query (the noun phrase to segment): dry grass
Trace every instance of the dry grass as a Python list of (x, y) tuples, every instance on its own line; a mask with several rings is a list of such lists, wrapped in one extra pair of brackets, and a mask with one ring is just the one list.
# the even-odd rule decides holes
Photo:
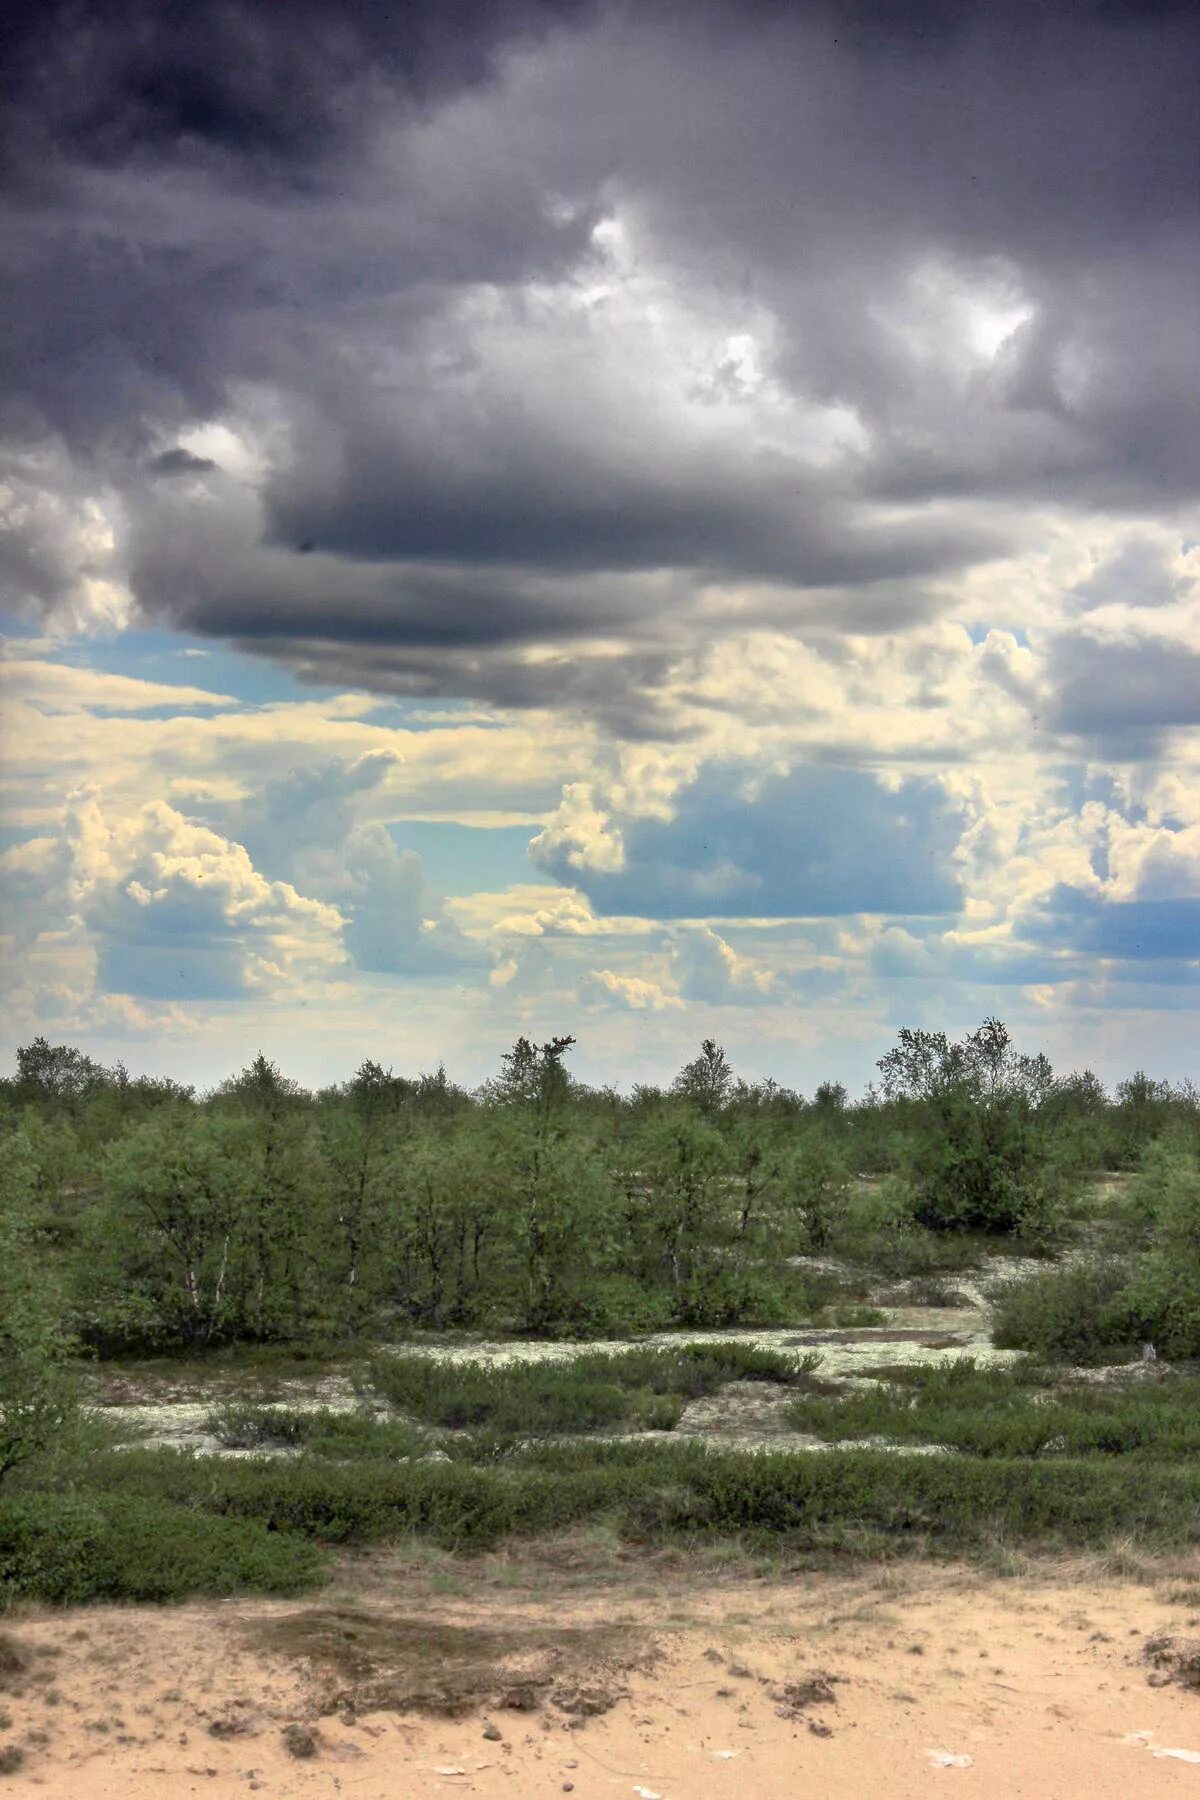
[(532, 1711), (548, 1702), (574, 1715), (606, 1710), (621, 1693), (620, 1676), (647, 1665), (646, 1642), (619, 1625), (600, 1623), (557, 1628), (539, 1623), (499, 1629), (424, 1616), (408, 1617), (362, 1605), (345, 1604), (315, 1607), (252, 1623), (247, 1629), (253, 1646), (294, 1663), (302, 1659), (311, 1665), (324, 1684), (320, 1711), (355, 1714), (385, 1711), (454, 1717), (489, 1708)]

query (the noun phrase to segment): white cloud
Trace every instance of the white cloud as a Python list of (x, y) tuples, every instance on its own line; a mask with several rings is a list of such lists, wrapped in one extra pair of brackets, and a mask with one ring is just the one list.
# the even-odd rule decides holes
[(783, 997), (788, 989), (779, 974), (754, 959), (741, 954), (711, 929), (694, 929), (676, 934), (672, 950), (671, 965), (678, 991), (685, 999), (712, 1004), (764, 1004)]
[(622, 975), (608, 969), (590, 970), (587, 979), (587, 990), (593, 1001), (617, 1005), (634, 1012), (660, 1012), (683, 1009), (685, 1004), (679, 996), (670, 992), (660, 983), (634, 975)]
[(5, 704), (25, 703), (35, 707), (45, 716), (94, 712), (126, 714), (161, 708), (234, 708), (238, 704), (232, 697), (189, 685), (163, 683), (66, 664), (12, 655), (0, 659), (0, 700)]

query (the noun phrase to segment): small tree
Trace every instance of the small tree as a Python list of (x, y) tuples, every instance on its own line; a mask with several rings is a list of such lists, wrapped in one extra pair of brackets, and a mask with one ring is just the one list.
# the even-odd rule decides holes
[(902, 1029), (896, 1046), (878, 1063), (887, 1100), (900, 1102), (909, 1129), (904, 1158), (917, 1221), (933, 1230), (972, 1230), (997, 1234), (1019, 1232), (1042, 1238), (1051, 1231), (1070, 1172), (1053, 1145), (1042, 1109), (1053, 1090), (1053, 1073), (1046, 1057), (1017, 1055), (1003, 1023), (991, 1017), (976, 1031), (954, 1044), (942, 1033)]
[(730, 1148), (718, 1129), (688, 1106), (666, 1103), (642, 1122), (627, 1146), (631, 1236), (638, 1249), (644, 1280), (669, 1289), (674, 1317), (683, 1324), (725, 1324), (731, 1301), (731, 1280), (741, 1248), (739, 1208), (730, 1191)]
[(45, 1448), (74, 1416), (76, 1403), (67, 1365), (70, 1341), (63, 1327), (61, 1300), (50, 1274), (31, 1214), (36, 1173), (33, 1156), (19, 1131), (0, 1142), (0, 1478)]
[(518, 1273), (518, 1321), (522, 1329), (542, 1330), (579, 1312), (589, 1287), (606, 1266), (615, 1212), (615, 1192), (606, 1167), (569, 1104), (574, 1088), (564, 1060), (575, 1039), (561, 1035), (539, 1046), (522, 1037), (502, 1059), (501, 1077), (487, 1085), (484, 1095), (493, 1108), (490, 1123), (496, 1163), (504, 1193), (502, 1209)]
[(850, 1173), (844, 1146), (835, 1132), (818, 1126), (803, 1132), (789, 1142), (785, 1168), (785, 1178), (792, 1203), (802, 1223), (803, 1240), (806, 1251), (816, 1254), (826, 1250), (840, 1221), (846, 1212), (850, 1191)]
[(672, 1084), (672, 1092), (693, 1101), (706, 1116), (711, 1116), (721, 1111), (731, 1096), (734, 1086), (734, 1073), (723, 1048), (712, 1039), (704, 1039), (699, 1055), (683, 1067)]
[(165, 1108), (127, 1132), (110, 1149), (105, 1160), (105, 1202), (92, 1219), (96, 1254), (82, 1282), (87, 1335), (97, 1340), (119, 1342), (126, 1330), (136, 1342), (139, 1319), (167, 1343), (183, 1342), (198, 1349), (244, 1329), (247, 1270), (250, 1248), (245, 1224), (247, 1183), (253, 1172), (253, 1142), (246, 1122), (238, 1117)]
[(52, 1046), (44, 1036), (38, 1036), (32, 1043), (17, 1049), (17, 1082), (21, 1097), (28, 1101), (70, 1104), (78, 1101), (91, 1090), (104, 1084), (107, 1078), (106, 1071), (92, 1059), (75, 1047), (63, 1045)]

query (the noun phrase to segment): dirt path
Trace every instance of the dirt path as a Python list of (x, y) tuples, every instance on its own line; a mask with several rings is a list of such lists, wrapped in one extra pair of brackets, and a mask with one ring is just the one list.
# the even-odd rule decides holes
[[(752, 1582), (626, 1572), (618, 1582), (563, 1581), (446, 1595), (396, 1564), (365, 1558), (338, 1588), (302, 1603), (224, 1602), (167, 1609), (102, 1609), (10, 1619), (0, 1640), (0, 1746), (22, 1746), (24, 1766), (0, 1778), (0, 1793), (46, 1792), (70, 1800), (156, 1800), (177, 1796), (416, 1800), (459, 1792), (510, 1800), (572, 1792), (581, 1799), (772, 1800), (949, 1794), (1065, 1800), (1200, 1793), (1200, 1699), (1148, 1665), (1146, 1639), (1200, 1632), (1200, 1591), (1175, 1581), (1159, 1588), (1102, 1580), (1082, 1569), (1052, 1578), (998, 1580), (930, 1567)], [(410, 1699), (462, 1712), (452, 1717), (395, 1711)]]

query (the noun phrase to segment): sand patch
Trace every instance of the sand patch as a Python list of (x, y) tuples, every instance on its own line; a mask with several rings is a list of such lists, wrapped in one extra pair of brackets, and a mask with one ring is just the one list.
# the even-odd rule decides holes
[(161, 1800), (201, 1794), (220, 1800), (253, 1792), (294, 1800), (344, 1793), (360, 1800), (420, 1800), (457, 1791), (488, 1798), (576, 1793), (584, 1800), (648, 1792), (669, 1800), (773, 1800), (951, 1793), (1106, 1800), (1200, 1791), (1200, 1696), (1175, 1680), (1174, 1652), (1186, 1666), (1199, 1623), (1189, 1589), (1174, 1603), (1152, 1586), (1103, 1580), (1084, 1566), (1076, 1578), (990, 1580), (970, 1571), (923, 1567), (749, 1581), (628, 1562), (619, 1577), (556, 1578), (552, 1556), (515, 1572), (527, 1584), (513, 1592), (464, 1562), (461, 1597), (431, 1591), (448, 1574), (377, 1556), (350, 1560), (325, 1605), (235, 1600), (170, 1608), (101, 1608), (13, 1619), (4, 1627), (11, 1675), (0, 1699), (0, 1745), (25, 1754), (3, 1791), (60, 1793), (74, 1800)]

